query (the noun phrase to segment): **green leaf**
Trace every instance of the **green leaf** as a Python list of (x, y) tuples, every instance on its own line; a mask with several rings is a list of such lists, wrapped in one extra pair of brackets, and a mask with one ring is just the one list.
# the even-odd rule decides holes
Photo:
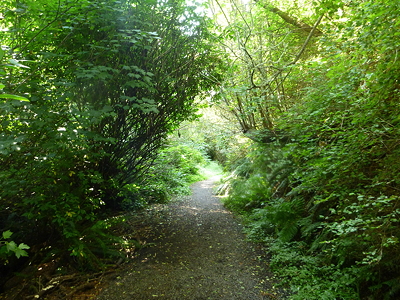
[(13, 241), (9, 242), (6, 242), (6, 246), (8, 252), (9, 251), (15, 252), (17, 248), (18, 248), (16, 243)]
[(20, 249), (29, 249), (31, 248), (27, 245), (23, 243), (22, 243), (17, 247)]
[(29, 99), (25, 98), (26, 97), (16, 95), (8, 94), (0, 94), (0, 98), (11, 99), (22, 101), (30, 102)]
[(8, 230), (4, 232), (3, 231), (2, 237), (3, 235), (3, 239), (7, 239), (10, 238), (13, 233), (9, 230)]
[(20, 64), (18, 60), (14, 59), (9, 59), (10, 64), (18, 67), (24, 68), (28, 68), (30, 67)]
[(29, 249), (30, 247), (25, 244), (21, 243), (14, 251), (16, 257), (19, 258), (22, 256), (28, 256), (28, 253), (24, 250), (22, 249)]
[(2, 89), (6, 86), (4, 84), (0, 84), (0, 89)]

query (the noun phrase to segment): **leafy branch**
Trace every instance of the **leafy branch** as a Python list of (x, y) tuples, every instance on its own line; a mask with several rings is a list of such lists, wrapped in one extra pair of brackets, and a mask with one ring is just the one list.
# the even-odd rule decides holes
[(21, 242), (18, 246), (14, 241), (7, 241), (12, 235), (13, 233), (9, 230), (8, 230), (2, 233), (2, 239), (0, 239), (0, 258), (6, 260), (7, 263), (6, 257), (7, 258), (13, 252), (18, 259), (22, 256), (28, 256), (28, 254), (25, 250), (30, 248), (29, 246)]

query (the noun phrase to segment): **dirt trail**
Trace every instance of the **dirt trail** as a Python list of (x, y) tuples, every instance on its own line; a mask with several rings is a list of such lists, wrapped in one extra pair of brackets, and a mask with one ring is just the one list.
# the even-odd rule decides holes
[(128, 271), (111, 281), (107, 288), (98, 296), (97, 300), (118, 300), (127, 299), (131, 300), (166, 299), (230, 299), (278, 299), (271, 287), (269, 281), (265, 279), (267, 275), (267, 264), (258, 259), (258, 253), (254, 245), (246, 241), (240, 225), (236, 219), (221, 205), (218, 198), (212, 195), (212, 185), (215, 180), (211, 179), (197, 183), (192, 186), (193, 194), (180, 200), (158, 207), (156, 212), (150, 212), (146, 221), (154, 233), (147, 242), (154, 243), (153, 246), (141, 249), (139, 254), (129, 266)]

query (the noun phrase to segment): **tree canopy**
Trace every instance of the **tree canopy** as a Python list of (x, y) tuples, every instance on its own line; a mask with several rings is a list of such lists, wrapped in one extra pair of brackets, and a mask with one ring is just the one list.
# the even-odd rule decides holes
[(158, 152), (164, 144), (166, 136), (180, 125), (182, 121), (193, 118), (197, 103), (214, 84), (208, 77), (218, 78), (220, 61), (212, 49), (210, 28), (210, 20), (196, 13), (196, 8), (178, 0), (164, 1), (92, 1), (88, 0), (62, 1), (28, 1), (3, 1), (1, 48), (0, 56), (2, 68), (1, 74), (0, 138), (1, 164), (0, 203), (2, 218), (1, 228), (25, 231), (17, 225), (21, 218), (32, 225), (30, 230), (47, 232), (61, 236), (72, 254), (78, 256), (86, 255), (82, 245), (82, 230), (98, 219), (98, 210), (104, 207), (120, 208), (125, 196), (120, 193), (126, 185), (142, 183)]

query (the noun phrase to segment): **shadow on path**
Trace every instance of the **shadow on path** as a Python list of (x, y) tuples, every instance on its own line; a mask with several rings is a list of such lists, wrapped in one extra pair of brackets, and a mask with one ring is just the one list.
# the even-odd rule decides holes
[(246, 241), (241, 226), (233, 216), (223, 207), (218, 198), (212, 195), (213, 179), (195, 183), (192, 187), (193, 194), (184, 198), (165, 205), (158, 206), (149, 216), (145, 222), (150, 226), (153, 233), (149, 240), (153, 246), (141, 249), (139, 255), (130, 263), (127, 271), (110, 284), (97, 299), (106, 300), (135, 299), (139, 300), (158, 299), (241, 299), (279, 299), (271, 292), (269, 283), (266, 279), (267, 273), (267, 265), (259, 259), (254, 245)]

